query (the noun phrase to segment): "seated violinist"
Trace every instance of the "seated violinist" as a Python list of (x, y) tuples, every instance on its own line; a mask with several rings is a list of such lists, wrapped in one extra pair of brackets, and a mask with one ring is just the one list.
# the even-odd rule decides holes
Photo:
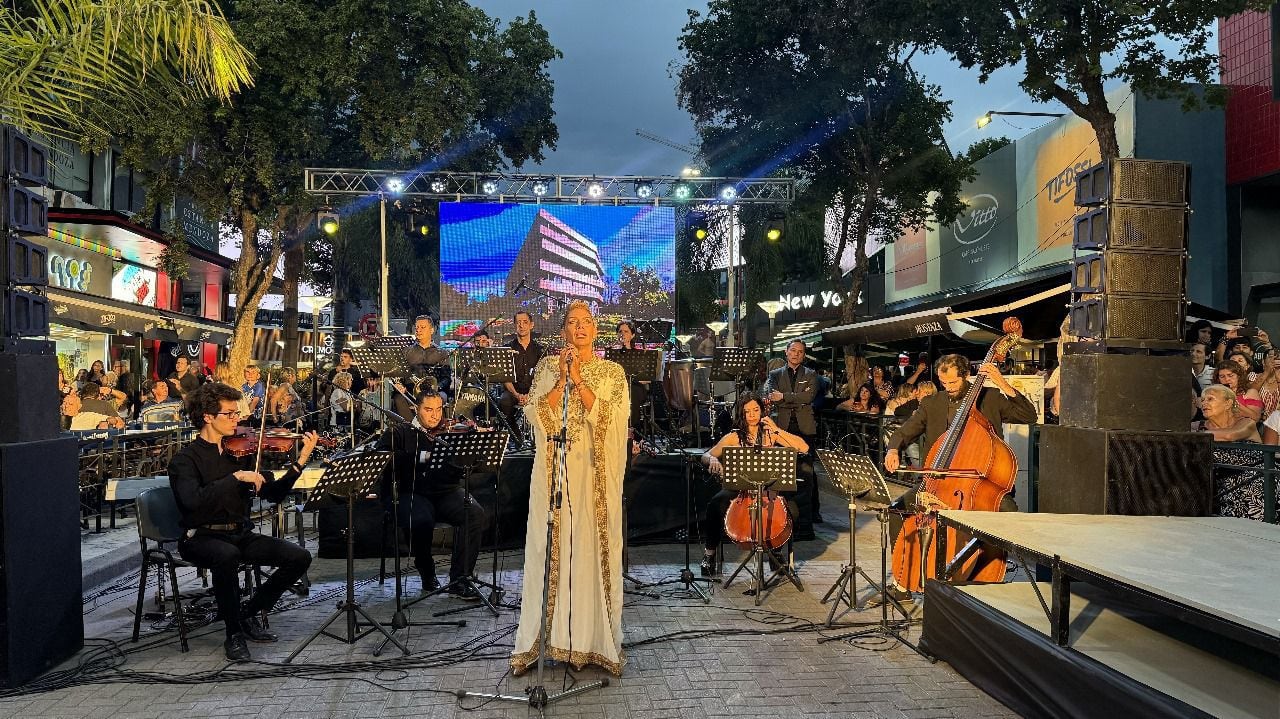
[[(378, 449), (391, 451), (393, 455), (378, 493), (387, 512), (395, 512), (401, 529), (407, 532), (424, 593), (440, 588), (431, 551), (432, 536), (437, 522), (446, 522), (456, 528), (451, 561), (449, 594), (467, 600), (477, 600), (481, 597), (471, 586), (460, 580), (473, 574), (488, 517), (477, 501), (464, 489), (462, 473), (451, 468), (429, 470), (429, 461), (437, 443), (436, 437), (448, 427), (444, 417), (442, 394), (427, 390), (419, 395), (413, 422), (388, 428), (379, 440)], [(398, 504), (393, 504), (393, 480), (398, 491)]]
[[(753, 396), (748, 395), (735, 406), (735, 429), (725, 435), (703, 455), (703, 461), (712, 475), (719, 477), (723, 472), (720, 460), (725, 448), (759, 446), (763, 447), (782, 446), (791, 447), (802, 453), (808, 452), (808, 443), (800, 436), (780, 429), (771, 417), (764, 414), (760, 400)], [(722, 489), (710, 500), (702, 521), (701, 532), (704, 542), (704, 555), (701, 565), (701, 576), (712, 576), (717, 570), (715, 555), (724, 533), (725, 515), (736, 492)], [(797, 511), (793, 501), (788, 500), (788, 510), (793, 518)]]

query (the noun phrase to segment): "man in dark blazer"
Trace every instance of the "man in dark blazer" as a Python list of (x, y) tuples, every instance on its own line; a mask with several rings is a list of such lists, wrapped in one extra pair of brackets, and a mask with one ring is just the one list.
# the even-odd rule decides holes
[[(776, 424), (787, 431), (802, 436), (812, 449), (815, 445), (817, 430), (813, 402), (818, 393), (819, 385), (816, 373), (803, 365), (807, 347), (802, 340), (796, 339), (789, 343), (786, 350), (786, 365), (769, 372), (763, 393), (776, 412)], [(813, 524), (818, 515), (818, 495), (811, 457), (806, 453), (799, 458), (798, 475), (801, 480), (797, 489), (796, 502), (799, 508), (795, 529), (795, 539), (802, 541), (814, 539)]]

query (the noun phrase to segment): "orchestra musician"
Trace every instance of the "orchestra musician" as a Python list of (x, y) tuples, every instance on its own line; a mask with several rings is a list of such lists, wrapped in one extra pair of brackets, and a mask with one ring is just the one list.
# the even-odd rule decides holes
[[(702, 461), (713, 476), (721, 477), (723, 470), (720, 460), (726, 447), (765, 447), (784, 446), (793, 448), (802, 453), (807, 452), (810, 446), (802, 436), (780, 429), (773, 419), (764, 414), (762, 403), (757, 397), (749, 395), (736, 404), (734, 412), (735, 428), (719, 439), (717, 443), (702, 455)], [(738, 492), (722, 489), (709, 502), (702, 520), (701, 532), (704, 542), (704, 555), (701, 565), (701, 576), (712, 576), (718, 573), (718, 565), (714, 558), (724, 535), (725, 517), (731, 501)], [(787, 500), (788, 510), (794, 518), (797, 509), (794, 501)]]
[(522, 310), (514, 314), (515, 338), (506, 345), (514, 351), (515, 381), (503, 383), (504, 391), (498, 402), (499, 411), (507, 418), (507, 423), (517, 444), (523, 446), (526, 438), (522, 436), (519, 424), (516, 421), (516, 413), (528, 403), (535, 369), (544, 354), (544, 348), (532, 338), (534, 320), (529, 312)]
[[(889, 438), (886, 444), (885, 469), (895, 473), (901, 465), (901, 448), (923, 436), (922, 452), (927, 452), (947, 430), (970, 386), (970, 361), (957, 353), (941, 356), (935, 363), (933, 374), (943, 391), (920, 399), (918, 408)], [(995, 364), (987, 363), (980, 368), (995, 386), (981, 389), (976, 408), (990, 423), (997, 436), (1003, 436), (1003, 423), (1036, 423), (1037, 413), (1031, 402), (1011, 385)], [(909, 490), (893, 505), (899, 509), (915, 506), (915, 490)], [(893, 513), (890, 517), (890, 536), (896, 539), (902, 524), (901, 514)], [(1016, 511), (1018, 505), (1006, 494), (999, 511)], [(894, 591), (896, 598), (905, 599), (910, 596), (900, 585)]]
[[(630, 424), (633, 429), (639, 429), (645, 426), (643, 408), (649, 400), (649, 381), (632, 381), (630, 387), (631, 393)], [(628, 350), (643, 349), (637, 342), (634, 324), (632, 320), (621, 320), (615, 327), (619, 341), (619, 348)]]
[[(471, 585), (460, 580), (473, 574), (488, 516), (481, 506), (465, 489), (463, 473), (453, 468), (429, 470), (429, 459), (448, 427), (444, 417), (444, 398), (439, 392), (427, 390), (419, 394), (412, 423), (389, 427), (379, 439), (378, 449), (392, 452), (393, 456), (384, 476), (379, 495), (387, 512), (395, 512), (400, 528), (408, 532), (410, 545), (424, 593), (440, 588), (431, 551), (432, 536), (437, 522), (447, 522), (456, 529), (450, 567), (448, 591), (452, 596), (468, 600), (479, 600), (480, 596)], [(399, 502), (393, 505), (392, 480), (396, 483)]]
[[(266, 629), (257, 615), (270, 609), (285, 591), (304, 575), (313, 557), (298, 544), (254, 532), (250, 515), (253, 493), (270, 502), (280, 502), (290, 492), (317, 443), (317, 434), (306, 432), (297, 459), (282, 475), (245, 469), (244, 461), (223, 451), (222, 439), (234, 435), (240, 415), (241, 392), (230, 386), (212, 381), (197, 388), (186, 396), (186, 413), (199, 432), (196, 438), (181, 449), (169, 463), (168, 474), (184, 532), (178, 543), (179, 554), (194, 565), (210, 570), (219, 617), (223, 620), (226, 632), (224, 648), (228, 661), (248, 661), (251, 657), (245, 641), (274, 642), (277, 637)], [(242, 563), (277, 568), (244, 605), (240, 604), (239, 568)]]
[(434, 335), (436, 328), (436, 320), (431, 314), (421, 314), (414, 319), (414, 332), (416, 343), (406, 348), (403, 359), (408, 371), (410, 384), (408, 388), (399, 382), (393, 382), (398, 393), (395, 399), (396, 412), (404, 417), (414, 414), (415, 407), (411, 398), (416, 398), (423, 388), (433, 388), (445, 393), (450, 389), (447, 381), (434, 387), (429, 380), (436, 377), (439, 368), (449, 363), (449, 353), (434, 344)]
[[(520, 619), (510, 666), (518, 675), (537, 662), (544, 607), (544, 561), (550, 561), (549, 603), (545, 607), (548, 631), (545, 657), (579, 667), (592, 663), (620, 676), (625, 660), (622, 648), (623, 575), (622, 570), (622, 487), (627, 455), (628, 388), (625, 374), (619, 364), (597, 357), (593, 350), (597, 334), (596, 320), (587, 304), (579, 300), (568, 304), (562, 332), (567, 345), (559, 355), (548, 355), (538, 363), (524, 410), (534, 434), (535, 452), (530, 493)], [(552, 511), (554, 537), (548, 549), (547, 523), (552, 482), (561, 450), (550, 440), (561, 432), (566, 401), (568, 424), (561, 492), (563, 503)]]

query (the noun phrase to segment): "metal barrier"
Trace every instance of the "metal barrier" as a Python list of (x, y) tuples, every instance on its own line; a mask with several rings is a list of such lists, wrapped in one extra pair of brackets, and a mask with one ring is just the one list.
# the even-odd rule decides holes
[(106, 501), (107, 483), (113, 480), (135, 477), (150, 477), (164, 472), (173, 456), (193, 435), (194, 429), (189, 425), (170, 425), (165, 427), (136, 430), (96, 430), (71, 432), (80, 437), (78, 477), (81, 501), (81, 527), (88, 530), (90, 516), (95, 519), (95, 532), (101, 532), (104, 504), (109, 504), (110, 527), (114, 529), (118, 503)]
[[(876, 415), (836, 410), (822, 410), (817, 413), (818, 423), (818, 445), (858, 454), (864, 454), (883, 467), (887, 438), (902, 425), (906, 418)], [(918, 443), (913, 443), (911, 447), (920, 448)]]
[(1226, 511), (1233, 512), (1224, 516), (1245, 516), (1253, 513), (1252, 494), (1257, 491), (1261, 506), (1261, 520), (1268, 523), (1277, 523), (1277, 475), (1280, 471), (1277, 467), (1277, 457), (1280, 453), (1280, 446), (1238, 442), (1214, 442), (1214, 506), (1217, 513), (1222, 516)]

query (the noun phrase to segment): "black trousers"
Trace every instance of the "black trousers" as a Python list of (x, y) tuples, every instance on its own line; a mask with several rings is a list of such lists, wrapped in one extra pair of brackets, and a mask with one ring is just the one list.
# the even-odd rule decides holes
[[(242, 616), (249, 616), (271, 608), (278, 601), (282, 594), (305, 574), (312, 560), (311, 553), (294, 543), (245, 530), (237, 532), (224, 532), (198, 528), (194, 537), (184, 537), (179, 543), (179, 554), (195, 566), (209, 569), (219, 616), (225, 623), (228, 636), (241, 631), (240, 621)], [(243, 563), (256, 566), (276, 567), (275, 571), (241, 609), (238, 567)]]
[(790, 433), (800, 435), (810, 447), (809, 452), (799, 454), (797, 461), (797, 476), (799, 480), (794, 500), (798, 510), (793, 517), (797, 539), (801, 541), (812, 539), (814, 535), (813, 518), (818, 512), (818, 491), (813, 462), (813, 451), (815, 447), (816, 438), (802, 433), (798, 426), (794, 411), (786, 429)]
[(437, 522), (446, 523), (456, 528), (450, 570), (450, 582), (471, 575), (478, 557), (484, 531), (488, 522), (488, 515), (475, 499), (459, 488), (449, 492), (434, 494), (400, 493), (397, 515), (400, 529), (408, 534), (411, 548), (419, 574), (426, 577), (435, 575), (435, 564), (431, 550), (432, 538)]

